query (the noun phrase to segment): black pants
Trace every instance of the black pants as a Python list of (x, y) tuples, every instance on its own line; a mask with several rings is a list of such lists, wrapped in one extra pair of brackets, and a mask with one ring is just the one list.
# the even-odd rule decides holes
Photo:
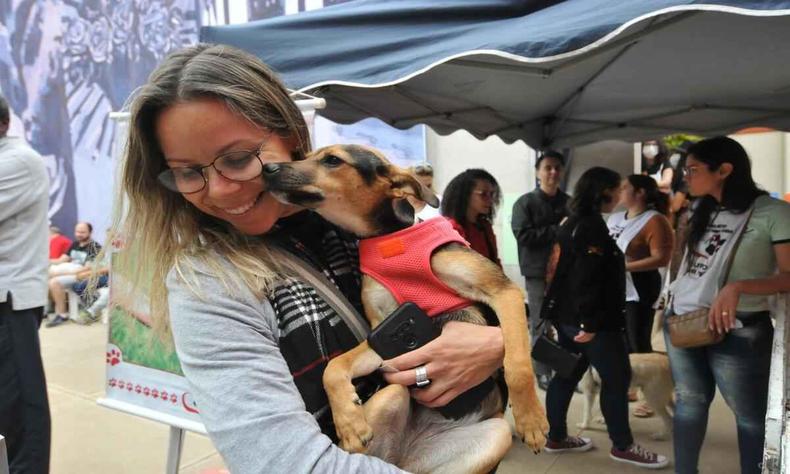
[(640, 299), (640, 302), (626, 302), (626, 331), (629, 353), (652, 353), (651, 336), (654, 317), (655, 312), (653, 306), (660, 293), (661, 287), (661, 276), (657, 270), (641, 272), (631, 272), (631, 276)]
[(50, 417), (44, 372), (41, 358), (38, 331), (44, 311), (41, 307), (16, 311), (12, 310), (10, 294), (6, 303), (0, 303), (0, 432), (6, 439), (11, 474), (44, 474), (49, 471), (50, 451)]
[(567, 427), (567, 411), (576, 387), (590, 364), (597, 370), (601, 378), (600, 407), (606, 423), (609, 436), (614, 446), (619, 449), (627, 449), (633, 442), (628, 417), (628, 392), (631, 376), (631, 368), (622, 331), (599, 331), (591, 342), (581, 344), (574, 342), (572, 338), (580, 329), (563, 325), (558, 328), (559, 344), (566, 349), (582, 355), (581, 363), (577, 371), (572, 377), (566, 379), (556, 373), (549, 385), (546, 396), (546, 407), (548, 420), (550, 425), (549, 438), (554, 441), (562, 441), (568, 436)]

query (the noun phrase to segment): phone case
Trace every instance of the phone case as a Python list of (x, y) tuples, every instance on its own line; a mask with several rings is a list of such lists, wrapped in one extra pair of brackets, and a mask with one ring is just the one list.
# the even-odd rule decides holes
[(373, 330), (368, 337), (368, 342), (371, 348), (385, 360), (393, 358), (418, 348), (438, 337), (439, 331), (435, 326), (431, 318), (416, 305), (407, 301), (398, 308)]

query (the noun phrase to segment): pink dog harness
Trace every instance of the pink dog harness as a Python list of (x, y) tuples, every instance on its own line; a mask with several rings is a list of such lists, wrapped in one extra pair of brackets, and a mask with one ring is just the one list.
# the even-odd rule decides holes
[(399, 304), (409, 301), (414, 303), (431, 317), (470, 306), (474, 302), (459, 295), (440, 280), (431, 270), (430, 259), (436, 248), (455, 241), (469, 248), (468, 244), (444, 217), (436, 217), (391, 234), (360, 240), (359, 244), (360, 266), (363, 273), (373, 278), (386, 287), (393, 295)]

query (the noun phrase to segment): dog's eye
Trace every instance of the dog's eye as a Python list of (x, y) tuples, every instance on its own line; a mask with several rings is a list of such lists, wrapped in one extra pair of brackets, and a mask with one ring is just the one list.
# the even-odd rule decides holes
[(327, 155), (321, 160), (322, 164), (323, 164), (329, 167), (336, 167), (341, 165), (344, 163), (343, 160), (336, 156), (332, 155)]

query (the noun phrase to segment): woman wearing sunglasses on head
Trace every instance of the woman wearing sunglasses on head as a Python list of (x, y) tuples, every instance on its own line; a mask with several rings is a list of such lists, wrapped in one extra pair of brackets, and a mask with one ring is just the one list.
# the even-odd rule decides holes
[(492, 223), (501, 202), (502, 195), (500, 187), (494, 177), (486, 171), (481, 169), (468, 169), (452, 179), (445, 189), (441, 206), (441, 214), (449, 219), (454, 227), (470, 244), (471, 248), (495, 262), (501, 267)]

